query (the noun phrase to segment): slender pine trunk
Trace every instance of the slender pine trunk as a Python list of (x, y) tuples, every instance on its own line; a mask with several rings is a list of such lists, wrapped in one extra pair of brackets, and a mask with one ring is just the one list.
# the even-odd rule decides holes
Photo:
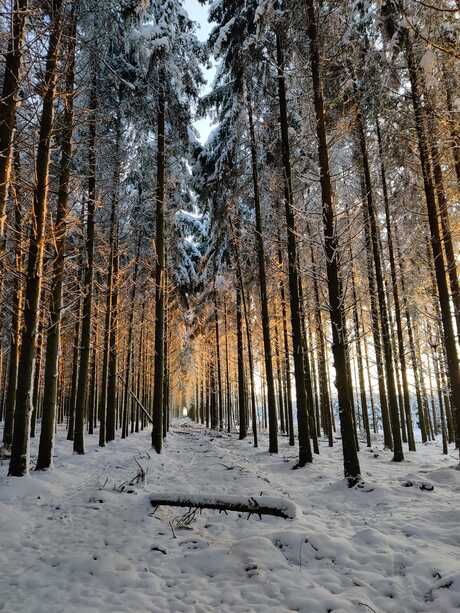
[[(327, 383), (326, 355), (324, 334), (318, 278), (319, 272), (313, 245), (310, 241), (310, 257), (313, 271), (313, 287), (315, 299), (315, 318), (318, 358), (319, 382), (321, 413), (328, 439), (329, 446), (333, 447), (333, 436), (331, 418), (331, 403)], [(310, 228), (307, 224), (307, 233), (311, 236)]]
[(238, 281), (236, 284), (236, 314), (237, 348), (238, 391), (239, 426), (239, 439), (242, 440), (246, 438), (247, 434), (247, 401), (245, 377), (244, 362), (243, 328), (242, 323), (242, 309), (241, 290)]
[(24, 263), (22, 231), (23, 216), (21, 202), (22, 196), (20, 190), (20, 166), (19, 153), (15, 150), (15, 170), (13, 199), (15, 208), (14, 229), (15, 252), (14, 261), (15, 276), (14, 281), (11, 328), (11, 336), (9, 348), (9, 358), (6, 395), (4, 399), (4, 415), (3, 446), (10, 448), (12, 441), (13, 423), (16, 401), (18, 366), (20, 351), (22, 314), (23, 306), (23, 287), (22, 274)]
[(213, 297), (214, 307), (215, 346), (217, 373), (217, 382), (218, 422), (219, 431), (223, 429), (223, 405), (222, 382), (221, 354), (220, 345), (219, 317), (217, 293), (214, 287)]
[(152, 446), (157, 453), (161, 453), (163, 441), (163, 420), (164, 400), (163, 396), (164, 386), (164, 279), (165, 258), (164, 235), (165, 175), (165, 108), (164, 75), (163, 68), (160, 72), (157, 117), (157, 175), (156, 198), (156, 236), (155, 240), (156, 254), (155, 293), (155, 339), (154, 344), (155, 362), (153, 398), (153, 411)]
[(2, 95), (0, 97), (0, 255), (4, 248), (4, 238), (8, 192), (12, 161), (12, 151), (17, 101), (17, 95), (20, 84), (20, 73), (22, 54), (22, 49), (25, 31), (25, 23), (28, 0), (12, 0), (11, 29), (7, 51), (4, 57), (4, 71)]
[(23, 327), (21, 341), (21, 353), (19, 361), (16, 406), (14, 420), (12, 448), (9, 470), (10, 476), (24, 476), (29, 471), (29, 437), (34, 363), (36, 348), (36, 341), (42, 283), (43, 258), (45, 245), (45, 230), (48, 205), (49, 163), (52, 127), (53, 123), (55, 90), (57, 73), (57, 61), (62, 29), (62, 0), (53, 0), (50, 4), (52, 18), (43, 88), (44, 93), (37, 152), (35, 164), (35, 183), (32, 210), (32, 228), (29, 247), (29, 254), (26, 277)]
[(412, 44), (408, 33), (405, 40), (405, 48), (411, 86), (412, 103), (415, 117), (415, 123), (424, 187), (430, 233), (430, 242), (434, 263), (439, 302), (442, 320), (443, 333), (447, 362), (447, 366), (452, 402), (452, 409), (456, 418), (456, 446), (460, 449), (460, 375), (456, 342), (453, 328), (446, 275), (441, 234), (438, 219), (439, 212), (435, 196), (431, 175), (431, 167), (428, 148), (424, 113), (421, 101), (421, 91), (417, 73), (417, 67)]
[(347, 334), (340, 274), (339, 249), (337, 234), (334, 225), (334, 217), (332, 187), (329, 166), (329, 161), (324, 104), (320, 71), (320, 52), (314, 0), (306, 0), (308, 26), (310, 66), (312, 74), (319, 160), (321, 176), (321, 184), (323, 211), (323, 224), (328, 286), (330, 315), (333, 339), (332, 348), (336, 373), (336, 384), (338, 396), (340, 421), (342, 438), (345, 477), (351, 487), (360, 477), (360, 468), (355, 439), (350, 389), (351, 385), (347, 364)]
[(365, 190), (365, 221), (370, 237), (370, 243), (373, 259), (377, 289), (377, 294), (382, 332), (382, 340), (386, 380), (388, 396), (388, 405), (393, 441), (393, 461), (397, 462), (405, 460), (402, 445), (401, 431), (393, 362), (393, 353), (391, 341), (391, 336), (381, 260), (378, 231), (375, 209), (368, 154), (364, 120), (361, 110), (358, 105), (357, 110), (357, 123)]
[(96, 141), (97, 81), (97, 72), (95, 71), (93, 77), (90, 96), (89, 107), (90, 114), (89, 123), (88, 164), (89, 168), (88, 185), (88, 195), (86, 215), (86, 265), (84, 270), (82, 319), (81, 328), (80, 354), (77, 393), (75, 407), (75, 427), (73, 451), (77, 454), (84, 454), (85, 450), (84, 439), (84, 431), (88, 392), (89, 361), (91, 348), (93, 297), (94, 265), (95, 221), (96, 199)]
[(288, 269), (288, 274), (291, 320), (296, 395), (299, 450), (299, 458), (296, 467), (302, 467), (313, 460), (309, 432), (307, 400), (305, 385), (304, 360), (304, 345), (302, 335), (299, 288), (298, 253), (294, 212), (294, 205), (292, 187), (288, 118), (286, 86), (284, 72), (284, 60), (283, 41), (281, 33), (277, 31), (276, 36), (278, 83), (279, 118), (281, 134), (282, 156), (284, 187), (285, 213), (287, 230)]
[(127, 351), (123, 401), (122, 410), (123, 419), (122, 432), (122, 438), (128, 437), (129, 421), (130, 423), (129, 415), (130, 399), (129, 390), (131, 386), (131, 382), (133, 366), (132, 364), (133, 350), (134, 318), (136, 298), (140, 256), (140, 251), (142, 240), (142, 234), (139, 233), (135, 258), (134, 263), (134, 268), (130, 298), (130, 308), (128, 326)]
[(263, 227), (260, 201), (259, 180), (256, 138), (254, 126), (252, 99), (248, 90), (247, 99), (247, 109), (249, 124), (254, 202), (256, 224), (255, 229), (258, 263), (259, 283), (261, 306), (261, 317), (264, 352), (264, 358), (267, 387), (268, 415), (269, 427), (269, 453), (278, 453), (278, 441), (277, 437), (278, 426), (272, 357), (272, 345), (270, 329), (270, 319), (268, 301), (267, 280), (265, 262), (265, 253), (263, 237)]
[(59, 371), (59, 348), (61, 333), (62, 294), (64, 277), (65, 255), (70, 174), (72, 153), (73, 111), (75, 63), (76, 30), (76, 16), (74, 8), (68, 28), (67, 67), (64, 102), (63, 125), (57, 209), (54, 231), (54, 245), (55, 249), (50, 299), (50, 318), (47, 331), (42, 418), (38, 456), (35, 470), (44, 470), (51, 467), (53, 450), (57, 404), (58, 375)]
[(409, 451), (416, 451), (411, 412), (409, 388), (407, 373), (406, 353), (403, 332), (401, 310), (396, 266), (393, 242), (392, 221), (391, 219), (383, 147), (379, 118), (376, 116), (376, 130), (378, 143), (380, 163), (380, 171), (384, 203), (387, 237), (387, 244), (390, 261), (390, 267), (397, 333), (398, 351), (402, 383), (402, 398), (406, 420)]

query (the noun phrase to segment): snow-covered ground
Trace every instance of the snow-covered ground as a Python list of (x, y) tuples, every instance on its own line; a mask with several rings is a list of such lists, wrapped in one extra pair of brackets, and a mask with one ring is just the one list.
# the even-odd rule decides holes
[[(454, 469), (456, 456), (443, 457), (439, 445), (422, 445), (400, 465), (391, 463), (389, 452), (361, 450), (360, 456), (366, 488), (349, 490), (343, 481), (340, 440), (331, 451), (323, 441), (320, 455), (310, 467), (295, 471), (291, 470), (296, 454), (283, 437), (279, 456), (268, 455), (263, 435), (260, 450), (232, 435), (211, 433), (187, 421), (175, 422), (162, 457), (152, 454), (147, 431), (98, 449), (96, 436), (88, 440), (88, 452), (84, 457), (74, 456), (63, 432), (59, 434), (54, 471), (21, 479), (7, 479), (7, 462), (0, 464), (0, 611), (7, 613), (166, 613), (170, 612), (223, 613), (263, 612), (348, 613), (452, 613), (460, 610), (460, 472)], [(169, 492), (198, 494), (265, 495), (287, 498), (298, 506), (295, 520), (238, 515), (206, 511), (181, 528), (183, 509), (160, 507), (154, 514), (148, 494)], [(138, 472), (137, 462), (147, 471), (145, 484), (126, 485)], [(433, 484), (433, 492), (418, 488), (420, 483)]]

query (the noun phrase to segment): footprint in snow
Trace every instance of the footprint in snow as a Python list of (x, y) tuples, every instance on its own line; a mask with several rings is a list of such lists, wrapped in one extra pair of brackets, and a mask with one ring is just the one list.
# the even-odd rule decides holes
[(420, 490), (425, 491), (433, 491), (434, 489), (434, 485), (426, 481), (419, 481), (417, 482), (409, 480), (401, 481), (401, 485), (404, 487), (412, 487), (417, 486)]
[(189, 551), (202, 550), (208, 548), (210, 544), (206, 540), (194, 538), (195, 539), (188, 539), (184, 540), (179, 543), (180, 546)]

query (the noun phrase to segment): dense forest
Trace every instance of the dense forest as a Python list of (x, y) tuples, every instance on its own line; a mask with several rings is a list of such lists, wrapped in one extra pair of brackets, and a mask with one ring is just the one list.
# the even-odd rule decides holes
[[(107, 446), (107, 458), (134, 437), (152, 461), (152, 472), (180, 435), (219, 437), (235, 449), (257, 448), (272, 467), (288, 463), (299, 486), (334, 457), (333, 474), (351, 489), (370, 490), (377, 477), (362, 466), (372, 454), (388, 459), (386, 480), (407, 464), (457, 467), (460, 447), (460, 288), (458, 275), (460, 224), (460, 2), (456, 0), (198, 0), (36, 0), (0, 0), (0, 420), (2, 485), (59, 463), (61, 442), (76, 458)], [(208, 10), (209, 34), (204, 39), (190, 9), (203, 11)], [(231, 505), (232, 501), (175, 500), (181, 506)], [(405, 610), (455, 611), (460, 601), (441, 606)], [(211, 125), (204, 137), (198, 126)]]
[[(341, 430), (346, 476), (353, 482), (360, 474), (357, 452), (361, 435), (366, 446), (381, 429), (396, 462), (416, 448), (415, 431), (424, 443), (441, 433), (444, 450), (460, 438), (460, 388), (458, 350), (460, 295), (456, 260), (460, 174), (460, 134), (458, 124), (458, 15), (454, 6), (432, 7), (419, 2), (299, 2), (215, 2), (209, 15), (214, 27), (205, 45), (179, 2), (105, 1), (94, 5), (82, 2), (13, 2), (3, 15), (4, 68), (1, 119), (2, 351), (1, 361), (3, 445), (12, 449), (10, 475), (26, 474), (29, 441), (41, 421), (38, 470), (50, 467), (55, 424), (65, 422), (76, 453), (85, 453), (85, 438), (99, 426), (99, 445), (152, 424), (152, 446), (160, 453), (171, 415), (187, 407), (195, 419), (215, 429), (238, 429), (240, 438), (269, 430), (269, 452), (276, 453), (280, 434), (299, 447), (299, 467), (312, 461), (320, 436), (328, 436), (331, 446), (337, 426)], [(199, 114), (211, 113), (216, 125), (207, 142), (201, 145), (192, 120)], [(210, 91), (200, 98), (202, 67), (214, 55), (218, 70)]]

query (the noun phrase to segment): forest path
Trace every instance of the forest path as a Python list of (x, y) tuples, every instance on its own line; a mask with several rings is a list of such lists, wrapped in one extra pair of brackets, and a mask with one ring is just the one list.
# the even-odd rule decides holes
[[(401, 465), (394, 465), (388, 452), (361, 450), (363, 474), (373, 491), (349, 490), (342, 479), (340, 440), (332, 450), (321, 440), (321, 456), (310, 466), (293, 472), (297, 452), (280, 436), (280, 455), (268, 455), (266, 437), (262, 434), (259, 449), (254, 449), (250, 438), (240, 442), (235, 434), (211, 432), (186, 420), (174, 422), (162, 456), (152, 453), (148, 431), (98, 449), (96, 437), (89, 438), (86, 456), (74, 456), (63, 431), (58, 434), (55, 470), (20, 479), (6, 479), (6, 462), (0, 469), (0, 611), (6, 613), (146, 612), (235, 613), (304, 611), (310, 613), (357, 613), (371, 609), (379, 613), (450, 613), (460, 608), (459, 535), (460, 472), (453, 470), (455, 456), (443, 458), (438, 445), (425, 445)], [(184, 515), (183, 510), (161, 507), (153, 514), (148, 495), (157, 492), (205, 494), (267, 495), (287, 498), (298, 506), (298, 517), (293, 521), (270, 517), (247, 519), (244, 514), (204, 511), (187, 526), (178, 527), (176, 519)], [(131, 480), (138, 471), (137, 461), (147, 472), (146, 482), (120, 491), (120, 485)], [(406, 480), (433, 482), (434, 492), (400, 486)]]

